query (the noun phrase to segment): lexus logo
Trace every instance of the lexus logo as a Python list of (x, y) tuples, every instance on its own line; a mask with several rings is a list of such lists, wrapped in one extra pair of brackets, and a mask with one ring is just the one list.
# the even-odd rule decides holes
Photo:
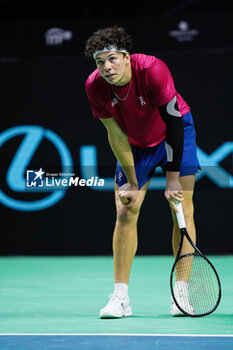
[(56, 148), (61, 160), (62, 171), (65, 171), (68, 166), (69, 170), (73, 169), (72, 157), (68, 148), (64, 142), (56, 133), (49, 129), (46, 129), (40, 126), (30, 125), (20, 126), (14, 127), (5, 131), (0, 134), (0, 147), (11, 139), (21, 135), (25, 135), (11, 162), (6, 175), (7, 186), (13, 191), (19, 192), (23, 193), (24, 200), (18, 200), (9, 196), (0, 189), (0, 203), (1, 203), (10, 208), (23, 211), (33, 211), (45, 209), (55, 204), (65, 195), (66, 191), (64, 190), (55, 190), (51, 192), (44, 198), (31, 201), (28, 200), (25, 185), (26, 181), (25, 177), (25, 173), (29, 164), (41, 142), (44, 137), (52, 144), (51, 146)]

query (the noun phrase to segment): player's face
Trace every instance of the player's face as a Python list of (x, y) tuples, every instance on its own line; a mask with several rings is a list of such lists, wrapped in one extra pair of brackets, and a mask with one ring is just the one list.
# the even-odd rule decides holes
[(96, 64), (99, 71), (102, 77), (110, 84), (121, 86), (125, 85), (130, 81), (131, 77), (131, 73), (130, 54), (128, 53), (125, 54), (117, 52), (112, 51), (108, 51), (97, 55), (96, 60)]

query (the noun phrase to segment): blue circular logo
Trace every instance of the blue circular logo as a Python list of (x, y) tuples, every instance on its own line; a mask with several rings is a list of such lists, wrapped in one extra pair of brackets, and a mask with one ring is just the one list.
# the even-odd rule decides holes
[[(61, 138), (57, 134), (50, 130), (40, 126), (30, 125), (24, 125), (11, 128), (1, 133), (0, 134), (0, 147), (10, 139), (20, 135), (25, 135), (10, 165), (6, 177), (7, 183), (11, 190), (19, 192), (25, 192), (25, 172), (35, 152), (44, 137), (54, 145), (58, 152), (61, 160), (62, 172), (65, 172), (67, 167), (71, 170), (73, 169), (73, 164), (70, 152), (67, 146)], [(45, 209), (52, 206), (64, 197), (66, 190), (55, 190), (46, 197), (42, 199), (33, 201), (23, 201), (12, 198), (7, 195), (0, 189), (0, 203), (12, 209), (23, 211), (36, 211)]]

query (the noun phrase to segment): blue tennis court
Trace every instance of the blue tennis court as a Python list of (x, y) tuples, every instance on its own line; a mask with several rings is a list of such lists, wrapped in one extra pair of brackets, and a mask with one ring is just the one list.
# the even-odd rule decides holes
[(138, 335), (134, 334), (130, 335), (124, 335), (114, 334), (116, 335), (104, 334), (95, 335), (87, 334), (80, 335), (0, 335), (0, 346), (1, 350), (83, 350), (115, 350), (119, 349), (126, 350), (170, 350), (197, 349), (202, 350), (206, 349), (211, 350), (233, 350), (233, 336), (226, 336), (180, 335), (158, 335), (154, 334), (148, 335)]

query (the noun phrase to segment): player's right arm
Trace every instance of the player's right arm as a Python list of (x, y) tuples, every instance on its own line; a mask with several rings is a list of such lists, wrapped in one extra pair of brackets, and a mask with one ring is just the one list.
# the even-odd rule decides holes
[(117, 122), (114, 118), (99, 118), (102, 122), (107, 130), (109, 143), (114, 154), (117, 159), (120, 163), (122, 168), (123, 169), (128, 181), (128, 183), (124, 185), (119, 188), (119, 194), (121, 201), (125, 204), (133, 203), (137, 199), (138, 185), (134, 165), (134, 160), (132, 151), (131, 147), (129, 143), (128, 137), (122, 130)]
[[(127, 183), (119, 187), (118, 192), (121, 202), (127, 205), (132, 206), (135, 201), (136, 201), (138, 193), (138, 185), (136, 176), (134, 168), (134, 161), (131, 147), (129, 143), (128, 136), (123, 132), (121, 128), (117, 122), (109, 113), (105, 108), (102, 102), (104, 94), (102, 93), (103, 89), (103, 86), (100, 86), (101, 80), (98, 80), (98, 73), (95, 71), (87, 80), (85, 85), (87, 94), (91, 107), (94, 116), (101, 120), (107, 130), (109, 143), (114, 154), (123, 169), (127, 179)], [(96, 94), (101, 90), (101, 95)]]

